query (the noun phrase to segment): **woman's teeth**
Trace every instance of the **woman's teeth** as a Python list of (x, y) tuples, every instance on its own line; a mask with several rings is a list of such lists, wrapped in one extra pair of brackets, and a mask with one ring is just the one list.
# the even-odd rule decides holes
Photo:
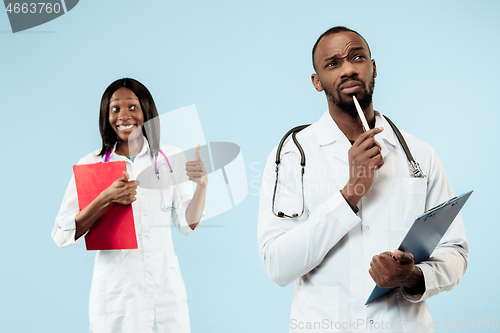
[(132, 129), (135, 125), (133, 124), (131, 125), (121, 125), (119, 128), (123, 130), (128, 130)]

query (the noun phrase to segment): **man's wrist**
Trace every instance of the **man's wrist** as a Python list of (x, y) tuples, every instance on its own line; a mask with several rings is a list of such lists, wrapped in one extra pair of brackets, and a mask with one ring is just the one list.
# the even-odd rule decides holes
[(346, 201), (355, 214), (357, 214), (359, 211), (359, 209), (356, 205), (352, 205), (351, 203), (343, 192), (341, 189), (340, 192), (342, 196)]
[(413, 273), (411, 278), (412, 282), (411, 282), (409, 287), (404, 287), (407, 293), (413, 295), (421, 295), (425, 293), (425, 281), (422, 270), (417, 266), (415, 266), (415, 269)]

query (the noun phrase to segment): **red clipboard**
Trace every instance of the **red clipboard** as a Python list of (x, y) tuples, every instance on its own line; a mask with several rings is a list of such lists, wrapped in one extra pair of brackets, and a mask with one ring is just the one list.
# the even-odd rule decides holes
[[(89, 231), (85, 237), (85, 241), (87, 250), (109, 250), (138, 249), (134, 220), (133, 215), (132, 205), (126, 205), (113, 204), (103, 213)], [(116, 180), (123, 177), (123, 171), (127, 171), (125, 161), (75, 165), (73, 167), (80, 211), (94, 200), (100, 193), (111, 185)]]

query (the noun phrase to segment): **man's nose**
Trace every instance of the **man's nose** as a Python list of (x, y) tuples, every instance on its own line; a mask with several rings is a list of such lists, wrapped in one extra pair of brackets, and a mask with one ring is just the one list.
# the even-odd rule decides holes
[(348, 77), (352, 77), (358, 74), (357, 68), (356, 68), (354, 64), (349, 61), (344, 61), (341, 68), (341, 74), (340, 72), (341, 78)]

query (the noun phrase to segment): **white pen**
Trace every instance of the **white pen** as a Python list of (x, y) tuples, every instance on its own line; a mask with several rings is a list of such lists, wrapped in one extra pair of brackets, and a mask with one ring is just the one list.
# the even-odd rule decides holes
[(361, 120), (362, 124), (363, 127), (365, 132), (369, 130), (370, 128), (365, 117), (364, 113), (361, 108), (355, 96), (353, 94), (353, 99), (359, 116)]

